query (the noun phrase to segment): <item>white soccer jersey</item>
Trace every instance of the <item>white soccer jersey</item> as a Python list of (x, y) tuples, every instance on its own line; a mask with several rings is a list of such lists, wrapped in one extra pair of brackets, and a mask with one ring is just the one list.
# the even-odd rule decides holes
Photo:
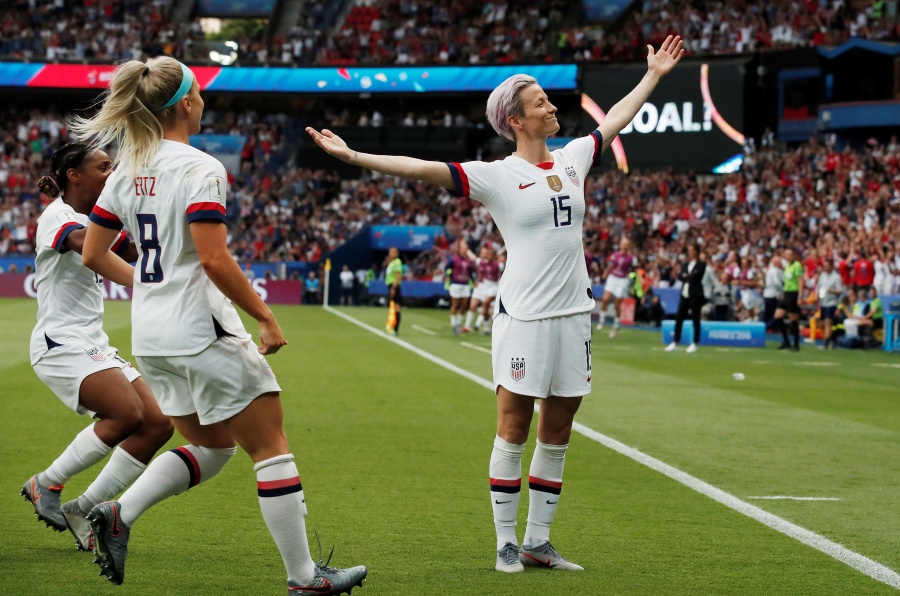
[(225, 221), (226, 173), (221, 163), (212, 157), (186, 144), (164, 140), (148, 167), (129, 175), (128, 168), (120, 167), (110, 176), (90, 218), (92, 222), (113, 229), (124, 226), (132, 231), (138, 247), (139, 257), (135, 267), (132, 310), (132, 331), (133, 353), (137, 356), (177, 356), (198, 354), (224, 333), (242, 337), (249, 337), (234, 307), (203, 272), (188, 224), (197, 221)]
[(553, 162), (536, 166), (514, 155), (492, 163), (474, 162), (449, 164), (457, 195), (469, 197), (486, 205), (507, 246), (507, 263), (500, 281), (496, 309), (520, 320), (529, 321), (591, 311), (595, 307), (584, 256), (582, 230), (585, 208), (583, 183), (590, 169), (598, 163), (602, 141), (602, 135), (596, 129), (590, 135), (576, 139), (561, 149), (552, 152)]
[[(45, 208), (38, 220), (36, 235), (36, 272), (34, 277), (38, 303), (37, 324), (33, 331), (30, 344), (30, 357), (32, 366), (50, 349), (57, 345), (65, 345), (70, 342), (84, 343), (106, 349), (109, 340), (102, 327), (103, 319), (102, 279), (83, 265), (81, 255), (67, 247), (66, 243), (69, 233), (88, 226), (88, 216), (78, 213), (61, 199), (57, 198)], [(123, 231), (112, 246), (112, 250), (121, 250), (128, 246), (129, 240)]]

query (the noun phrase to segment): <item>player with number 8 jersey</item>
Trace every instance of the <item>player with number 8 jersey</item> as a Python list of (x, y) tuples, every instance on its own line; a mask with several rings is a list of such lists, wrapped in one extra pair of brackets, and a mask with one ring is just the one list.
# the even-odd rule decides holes
[[(561, 570), (584, 570), (560, 555), (548, 538), (561, 493), (563, 467), (574, 417), (584, 395), (590, 392), (592, 375), (590, 311), (595, 307), (583, 252), (582, 226), (585, 209), (583, 182), (599, 155), (638, 112), (663, 75), (668, 74), (683, 55), (681, 37), (669, 36), (657, 52), (648, 45), (648, 71), (638, 85), (612, 108), (596, 130), (551, 153), (546, 139), (559, 131), (556, 109), (535, 79), (525, 74), (511, 76), (490, 93), (485, 111), (494, 131), (517, 144), (514, 154), (497, 162), (442, 163), (398, 156), (364, 154), (354, 150), (330, 130), (306, 130), (322, 149), (343, 161), (389, 175), (423, 180), (485, 204), (507, 245), (507, 265), (499, 285), (493, 324), (492, 359), (498, 411), (497, 433), (489, 467), (491, 501), (497, 538), (496, 571), (521, 573), (525, 565)], [(529, 495), (528, 525), (520, 548), (515, 529), (522, 480), (521, 462), (534, 411), (534, 398), (541, 399), (537, 442), (528, 479)]]
[(153, 161), (148, 166), (133, 174), (120, 167), (110, 177), (90, 217), (92, 222), (113, 230), (124, 228), (133, 231), (140, 255), (135, 267), (132, 316), (133, 352), (136, 356), (183, 355), (197, 354), (214, 342), (223, 331), (236, 337), (249, 338), (234, 307), (204, 272), (191, 238), (190, 223), (201, 221), (225, 223), (227, 174), (223, 165), (213, 157), (184, 143), (163, 139)]
[[(189, 146), (189, 136), (199, 132), (204, 105), (192, 70), (170, 57), (158, 57), (145, 62), (130, 60), (116, 67), (104, 105), (92, 119), (76, 118), (71, 127), (78, 136), (99, 146), (118, 141), (118, 167), (109, 179), (91, 215), (84, 248), (84, 262), (91, 269), (119, 283), (133, 285), (132, 318), (133, 351), (145, 377), (158, 396), (161, 410), (190, 443), (155, 458), (141, 478), (116, 501), (100, 503), (87, 515), (95, 534), (95, 560), (109, 579), (117, 584), (123, 581), (131, 525), (151, 506), (214, 477), (242, 445), (254, 464), (260, 509), (285, 565), (289, 594), (338, 594), (362, 583), (368, 571), (363, 565), (343, 570), (313, 563), (305, 530), (306, 502), (300, 477), (283, 428), (280, 388), (264, 356), (275, 353), (287, 343), (271, 310), (257, 295), (228, 250), (226, 226), (226, 171), (219, 161)], [(123, 224), (134, 232), (139, 255), (133, 269), (106, 249)], [(259, 347), (252, 341), (232, 304), (238, 306), (259, 323)]]

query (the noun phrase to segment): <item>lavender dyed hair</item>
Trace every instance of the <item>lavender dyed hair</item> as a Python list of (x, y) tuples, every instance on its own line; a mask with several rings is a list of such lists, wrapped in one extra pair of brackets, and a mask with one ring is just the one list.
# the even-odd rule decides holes
[(517, 74), (508, 78), (491, 92), (487, 102), (486, 115), (491, 125), (498, 134), (510, 140), (515, 142), (515, 134), (507, 119), (511, 116), (524, 116), (524, 107), (521, 97), (522, 90), (529, 86), (537, 83), (536, 79), (528, 75), (522, 74)]

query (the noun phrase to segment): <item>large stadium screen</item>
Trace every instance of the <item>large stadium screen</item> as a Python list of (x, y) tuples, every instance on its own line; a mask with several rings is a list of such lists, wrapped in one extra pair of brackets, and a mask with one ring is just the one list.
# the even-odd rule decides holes
[[(631, 123), (619, 135), (620, 143), (612, 146), (615, 159), (604, 160), (608, 164), (615, 163), (622, 169), (656, 169), (668, 167), (722, 172), (721, 167), (743, 152), (743, 134), (744, 60), (734, 60), (714, 63), (682, 62), (662, 81)], [(585, 128), (595, 127), (613, 105), (630, 92), (646, 73), (646, 65), (632, 65), (589, 68), (584, 71), (582, 104)]]
[(197, 16), (206, 17), (229, 17), (233, 18), (262, 17), (268, 17), (272, 15), (276, 0), (197, 0), (196, 5), (196, 12)]
[(632, 4), (632, 0), (583, 0), (582, 5), (583, 14), (586, 20), (595, 21), (614, 20), (620, 17)]

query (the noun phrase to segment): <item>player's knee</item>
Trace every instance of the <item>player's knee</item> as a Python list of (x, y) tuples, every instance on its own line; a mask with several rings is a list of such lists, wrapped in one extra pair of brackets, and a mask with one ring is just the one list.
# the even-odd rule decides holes
[(142, 428), (142, 433), (145, 434), (160, 446), (166, 443), (172, 436), (174, 432), (174, 426), (170, 418), (164, 415), (160, 411), (144, 416)]
[(144, 413), (142, 404), (138, 403), (140, 402), (121, 408), (111, 420), (117, 427), (123, 439), (138, 431), (142, 427), (144, 420)]

